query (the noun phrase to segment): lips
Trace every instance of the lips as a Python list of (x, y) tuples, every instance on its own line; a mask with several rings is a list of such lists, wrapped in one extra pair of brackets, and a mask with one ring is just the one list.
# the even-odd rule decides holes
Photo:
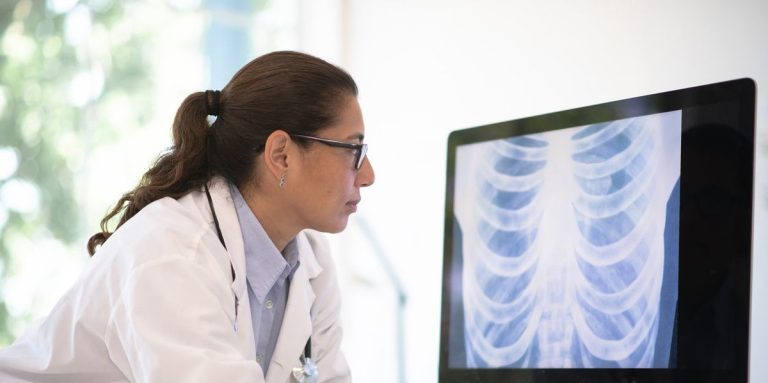
[(346, 206), (350, 208), (352, 212), (356, 212), (358, 203), (360, 202), (360, 199), (356, 199), (358, 200), (353, 200), (346, 203)]

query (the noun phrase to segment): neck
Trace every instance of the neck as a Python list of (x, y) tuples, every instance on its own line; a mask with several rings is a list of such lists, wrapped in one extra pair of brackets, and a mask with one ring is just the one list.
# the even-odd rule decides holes
[(251, 186), (246, 186), (240, 189), (247, 204), (262, 226), (268, 236), (278, 250), (282, 253), (289, 242), (298, 234), (300, 230), (299, 226), (293, 223), (287, 209), (283, 209), (286, 203), (279, 198), (279, 193), (267, 193)]

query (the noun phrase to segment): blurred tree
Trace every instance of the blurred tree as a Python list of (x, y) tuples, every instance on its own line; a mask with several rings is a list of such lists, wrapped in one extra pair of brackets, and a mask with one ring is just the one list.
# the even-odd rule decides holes
[[(116, 139), (116, 131), (144, 123), (153, 111), (147, 89), (151, 89), (143, 43), (146, 36), (137, 20), (126, 20), (124, 10), (136, 2), (107, 0), (30, 0), (14, 1), (2, 0), (0, 4), (0, 346), (10, 343), (15, 336), (10, 332), (14, 321), (27, 321), (30, 314), (14, 313), (23, 317), (10, 317), (5, 299), (9, 292), (4, 289), (5, 281), (13, 272), (13, 258), (26, 256), (14, 251), (14, 243), (23, 237), (28, 241), (53, 240), (71, 248), (83, 234), (83, 216), (78, 199), (76, 178), (92, 147)], [(84, 247), (77, 254), (86, 254)]]

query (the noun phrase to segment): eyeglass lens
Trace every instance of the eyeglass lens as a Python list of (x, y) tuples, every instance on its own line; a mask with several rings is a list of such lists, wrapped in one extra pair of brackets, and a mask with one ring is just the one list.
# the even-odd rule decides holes
[(356, 169), (360, 169), (367, 153), (367, 144), (362, 144), (362, 146), (358, 149), (357, 153), (356, 164)]

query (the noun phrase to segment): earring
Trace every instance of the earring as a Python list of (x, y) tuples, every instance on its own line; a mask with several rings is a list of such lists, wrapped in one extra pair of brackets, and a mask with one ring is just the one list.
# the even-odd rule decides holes
[(284, 173), (280, 178), (279, 183), (279, 187), (282, 188), (284, 187), (286, 181), (285, 179), (286, 175)]

